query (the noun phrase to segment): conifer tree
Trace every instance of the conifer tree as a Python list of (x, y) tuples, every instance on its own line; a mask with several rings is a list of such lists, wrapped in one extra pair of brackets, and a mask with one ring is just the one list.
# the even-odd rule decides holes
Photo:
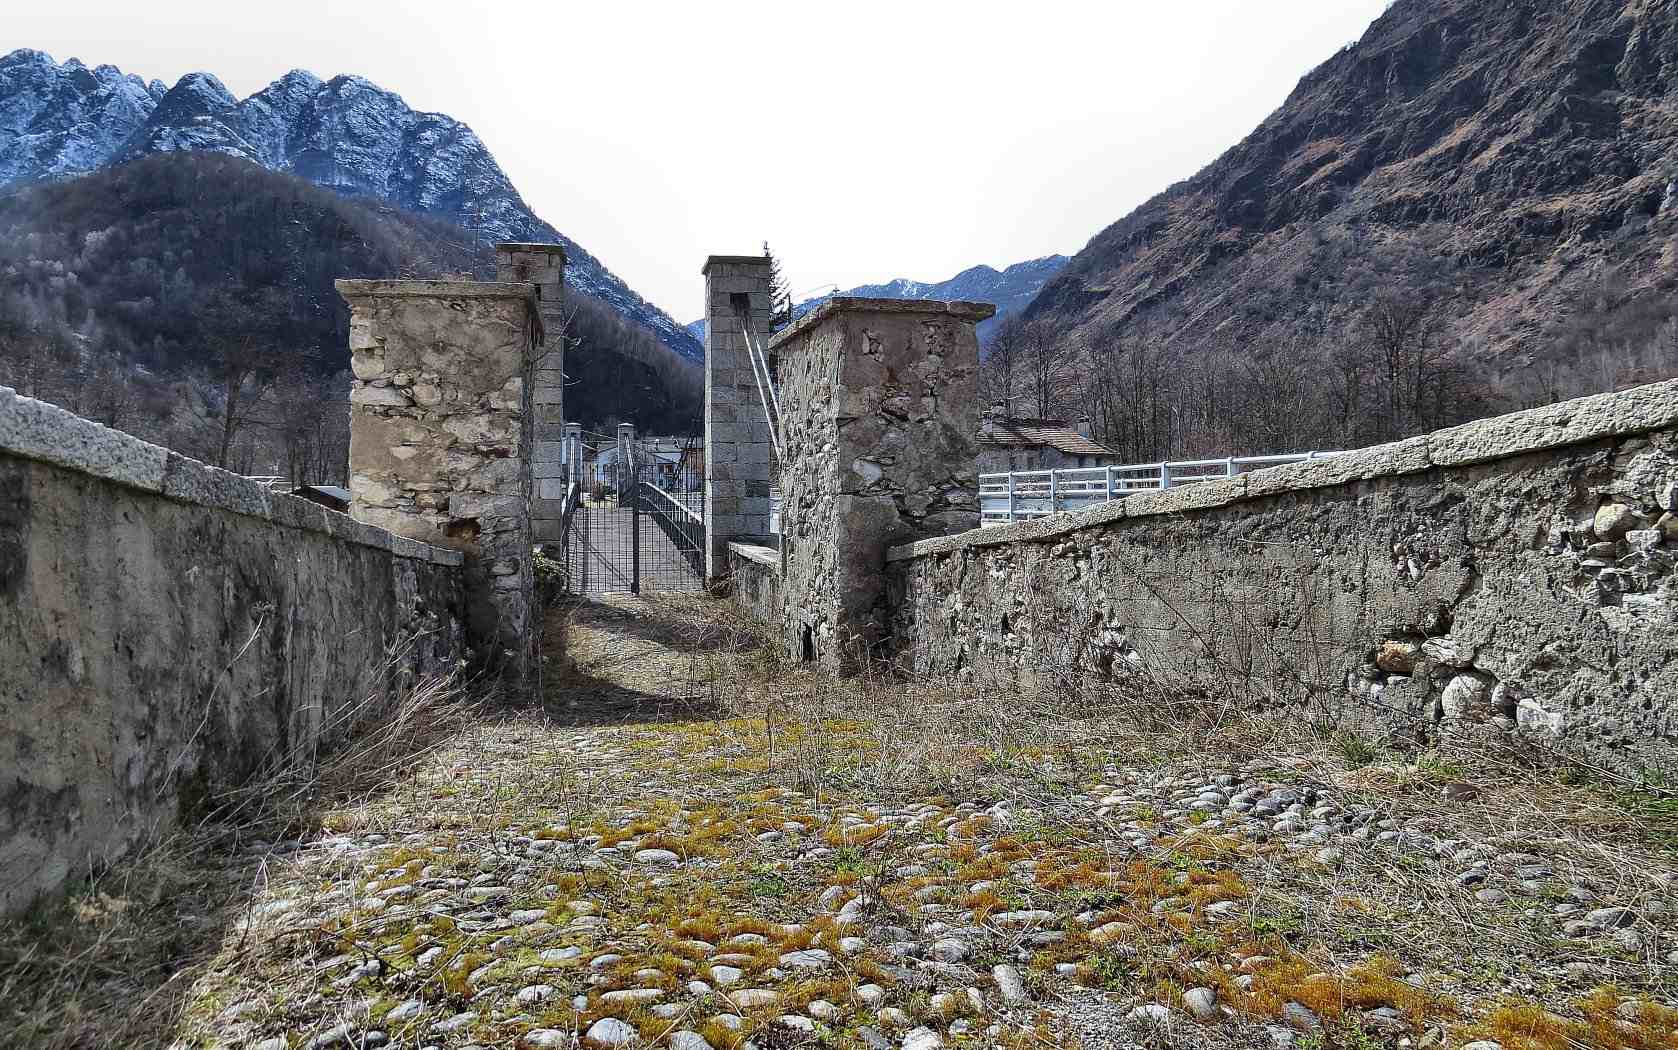
[(771, 332), (778, 331), (791, 323), (793, 319), (793, 307), (792, 296), (779, 261), (770, 248), (769, 243), (764, 241), (764, 256), (769, 260), (770, 276), (771, 310), (770, 327)]

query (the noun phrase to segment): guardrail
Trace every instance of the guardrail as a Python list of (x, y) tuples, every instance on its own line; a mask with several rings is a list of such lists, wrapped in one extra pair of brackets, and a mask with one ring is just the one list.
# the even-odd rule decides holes
[(980, 474), (981, 526), (992, 526), (1091, 508), (1134, 494), (1232, 477), (1255, 470), (1341, 454), (1337, 452), (1312, 452), (1303, 454), (1271, 455), (1117, 465), (1104, 467)]
[(703, 573), (705, 534), (703, 516), (688, 505), (685, 501), (649, 482), (642, 482), (637, 486), (636, 495), (640, 509), (652, 516), (655, 522), (677, 548), (694, 566), (696, 571)]

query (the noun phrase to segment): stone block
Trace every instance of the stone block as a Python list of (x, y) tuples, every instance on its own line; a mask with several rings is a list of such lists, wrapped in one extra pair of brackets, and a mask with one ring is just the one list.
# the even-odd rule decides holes
[(325, 516), (327, 509), (309, 500), (283, 493), (269, 493), (269, 517), (274, 523), (289, 527), (327, 533)]
[(50, 404), (18, 395), (7, 389), (0, 399), (0, 448), (20, 457), (46, 462), (147, 491), (162, 491), (167, 450), (82, 418)]
[(1483, 420), (1435, 432), (1428, 436), (1430, 461), (1439, 466), (1460, 466), (1545, 449), (1647, 432), (1678, 424), (1678, 379), (1617, 393), (1597, 395)]
[(270, 490), (257, 482), (171, 452), (168, 456), (163, 479), (162, 492), (167, 498), (267, 519), (270, 515)]
[(1244, 475), (1248, 480), (1248, 496), (1253, 498), (1290, 491), (1326, 487), (1357, 481), (1420, 472), (1431, 468), (1428, 437), (1424, 436), (1299, 463), (1263, 469)]
[(1125, 516), (1133, 518), (1153, 515), (1174, 514), (1194, 510), (1221, 507), (1247, 497), (1249, 479), (1246, 474), (1225, 480), (1190, 484), (1162, 490), (1138, 493), (1125, 499)]
[(532, 459), (536, 464), (562, 462), (564, 457), (564, 442), (560, 440), (549, 441), (539, 440), (533, 445)]

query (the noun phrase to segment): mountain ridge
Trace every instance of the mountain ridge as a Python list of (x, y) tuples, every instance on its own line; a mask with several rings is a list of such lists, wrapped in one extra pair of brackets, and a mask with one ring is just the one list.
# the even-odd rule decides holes
[(1568, 366), (1583, 354), (1579, 318), (1600, 316), (1604, 325), (1637, 328), (1625, 338), (1644, 338), (1671, 315), (1661, 304), (1678, 288), (1672, 261), (1678, 251), (1678, 4), (1587, 0), (1537, 5), (1526, 0), (1397, 0), (1351, 45), (1306, 74), (1280, 108), (1217, 159), (1097, 233), (1024, 312), (1070, 343), (1099, 346), (1142, 337), (1190, 353), (1233, 345), (1259, 355), (1337, 330), (1347, 314), (1377, 295), (1408, 297), (1426, 305), (1428, 324), (1503, 381), (1514, 383), (1535, 363)]
[(170, 89), (105, 64), (91, 70), (75, 58), (59, 64), (43, 51), (20, 48), (0, 58), (0, 186), (75, 176), (158, 153), (189, 151), (233, 155), (351, 197), (370, 197), (428, 216), (449, 219), (480, 240), (558, 242), (567, 248), (567, 284), (604, 302), (691, 361), (702, 358), (702, 349), (684, 328), (632, 290), (593, 255), (532, 212), (472, 128), (445, 114), (414, 111), (397, 95), (361, 77), (343, 74), (326, 81), (305, 70), (293, 70), (241, 101), (210, 72), (187, 73)]

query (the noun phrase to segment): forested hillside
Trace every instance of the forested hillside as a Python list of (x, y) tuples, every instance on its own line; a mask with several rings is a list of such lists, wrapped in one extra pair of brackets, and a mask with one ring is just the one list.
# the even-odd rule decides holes
[[(347, 454), (347, 310), (332, 286), (336, 277), (492, 276), (492, 253), (457, 226), (363, 200), (352, 200), (239, 159), (201, 152), (157, 155), (68, 181), (39, 185), (0, 197), (0, 383), (233, 469), (322, 481), (340, 479)], [(646, 332), (586, 295), (572, 295), (568, 329), (572, 410), (593, 427), (626, 418), (653, 430), (685, 430), (697, 422), (700, 392), (695, 368)]]
[(1306, 76), (1279, 110), (1218, 160), (1096, 235), (1026, 310), (1025, 321), (993, 338), (993, 390), (1036, 408), (1080, 400), (1108, 441), (1135, 458), (1352, 446), (1378, 442), (1469, 418), (1678, 374), (1678, 4), (1610, 0), (1397, 0), (1361, 39)]

